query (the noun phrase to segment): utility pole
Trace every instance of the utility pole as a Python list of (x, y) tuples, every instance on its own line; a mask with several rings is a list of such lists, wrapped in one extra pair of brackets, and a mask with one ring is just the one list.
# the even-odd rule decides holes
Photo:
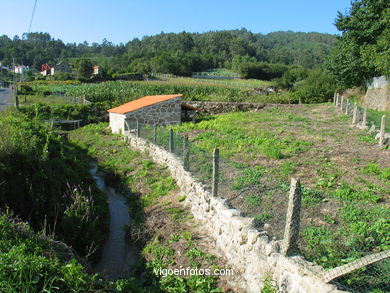
[(19, 103), (17, 93), (17, 79), (15, 69), (15, 60), (13, 57), (13, 93), (15, 101), (15, 105), (18, 110), (19, 108)]

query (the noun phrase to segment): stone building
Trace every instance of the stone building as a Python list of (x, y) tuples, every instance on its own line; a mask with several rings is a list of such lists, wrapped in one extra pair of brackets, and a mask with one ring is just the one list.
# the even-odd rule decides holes
[(113, 133), (122, 133), (131, 129), (136, 125), (137, 121), (140, 125), (144, 124), (155, 125), (163, 125), (178, 124), (183, 121), (194, 119), (197, 109), (191, 106), (182, 103), (182, 96), (180, 93), (175, 95), (165, 95), (147, 96), (108, 110), (109, 113), (110, 127)]

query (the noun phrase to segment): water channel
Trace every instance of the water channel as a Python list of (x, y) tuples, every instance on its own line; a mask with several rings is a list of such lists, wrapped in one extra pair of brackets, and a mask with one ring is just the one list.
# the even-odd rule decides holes
[(138, 259), (138, 250), (135, 245), (130, 244), (126, 240), (124, 226), (130, 224), (131, 220), (126, 198), (122, 195), (116, 192), (113, 188), (106, 186), (104, 179), (104, 174), (100, 173), (96, 162), (92, 162), (90, 172), (98, 186), (102, 191), (106, 193), (109, 204), (109, 209), (110, 221), (108, 238), (103, 248), (102, 257), (94, 269), (94, 271), (101, 274), (106, 280), (115, 280), (127, 277), (132, 267)]

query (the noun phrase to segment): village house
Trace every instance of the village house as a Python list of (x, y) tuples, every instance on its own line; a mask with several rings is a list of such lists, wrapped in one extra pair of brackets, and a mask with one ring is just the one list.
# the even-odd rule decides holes
[(25, 72), (30, 70), (29, 66), (22, 65), (18, 65), (13, 68), (13, 72), (19, 74), (24, 74)]
[(42, 64), (40, 74), (44, 76), (53, 75), (56, 73), (71, 73), (71, 69), (68, 63), (64, 62), (61, 62), (53, 66), (51, 66), (47, 64)]
[(47, 64), (42, 64), (41, 66), (41, 70), (40, 74), (43, 76), (45, 76), (50, 75), (51, 71), (51, 67)]
[(190, 121), (194, 119), (197, 109), (182, 102), (182, 94), (177, 94), (175, 95), (163, 95), (147, 96), (108, 110), (109, 114), (110, 127), (113, 133), (123, 133), (128, 130), (133, 129), (137, 122), (141, 125), (143, 124), (156, 125), (164, 125), (179, 124), (183, 121)]
[(93, 76), (102, 76), (103, 72), (102, 67), (97, 65), (96, 65), (94, 66), (93, 67)]

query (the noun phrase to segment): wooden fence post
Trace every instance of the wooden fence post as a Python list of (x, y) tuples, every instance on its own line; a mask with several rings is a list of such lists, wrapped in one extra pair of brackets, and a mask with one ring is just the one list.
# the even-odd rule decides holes
[(335, 102), (336, 110), (339, 106), (339, 93), (337, 93), (336, 96), (336, 104)]
[(354, 106), (353, 115), (352, 124), (356, 124), (357, 122), (357, 113), (358, 107), (357, 109), (357, 104), (355, 101)]
[(387, 116), (383, 115), (381, 121), (380, 135), (379, 140), (379, 145), (380, 147), (384, 146), (385, 133), (386, 117)]
[(341, 100), (340, 110), (343, 111), (344, 107), (344, 95), (343, 97), (342, 95)]
[(217, 197), (218, 193), (218, 189), (219, 173), (219, 149), (217, 148), (215, 148), (213, 152), (213, 160), (212, 187), (212, 195), (215, 197)]
[(170, 129), (169, 138), (169, 152), (174, 153), (174, 138), (173, 134), (174, 134), (172, 129)]
[(157, 144), (157, 126), (158, 125), (154, 124), (154, 132), (153, 143), (156, 144)]
[(185, 171), (188, 171), (189, 169), (189, 144), (188, 137), (189, 136), (185, 135), (183, 141), (183, 166)]
[(293, 254), (297, 249), (297, 243), (300, 227), (300, 218), (301, 198), (302, 194), (301, 193), (300, 180), (292, 177), (291, 182), (288, 206), (286, 218), (286, 222), (284, 235), (281, 253), (286, 256)]

